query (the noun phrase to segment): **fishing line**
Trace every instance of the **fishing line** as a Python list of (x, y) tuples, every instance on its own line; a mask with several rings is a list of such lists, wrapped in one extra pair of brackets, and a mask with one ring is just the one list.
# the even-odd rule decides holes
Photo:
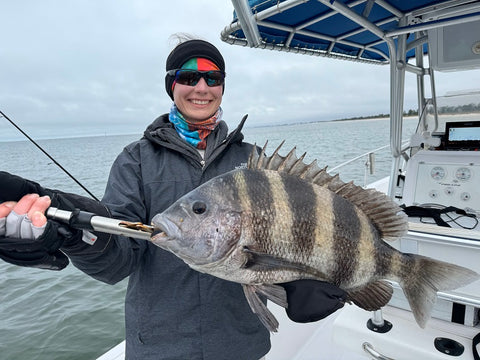
[(71, 174), (60, 164), (49, 154), (37, 143), (25, 132), (6, 115), (1, 111), (0, 112), (1, 116), (5, 118), (7, 120), (19, 131), (31, 142), (40, 150), (51, 160), (63, 171), (74, 181), (85, 191), (95, 200), (98, 201), (100, 200), (93, 194), (82, 184)]

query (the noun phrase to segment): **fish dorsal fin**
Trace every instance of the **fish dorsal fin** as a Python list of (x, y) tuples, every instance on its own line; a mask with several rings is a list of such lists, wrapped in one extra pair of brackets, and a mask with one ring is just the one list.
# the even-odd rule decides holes
[(312, 163), (307, 164), (303, 161), (306, 154), (304, 154), (298, 158), (296, 154), (296, 148), (294, 148), (285, 156), (280, 156), (279, 151), (284, 143), (284, 140), (276, 149), (271, 156), (266, 156), (267, 141), (259, 153), (255, 146), (247, 162), (247, 169), (268, 170), (272, 170), (295, 176), (325, 188), (335, 193), (356, 205), (371, 221), (375, 226), (384, 240), (394, 240), (404, 235), (408, 229), (408, 223), (406, 215), (402, 211), (402, 209), (385, 194), (372, 189), (365, 189), (350, 182), (346, 183), (341, 180), (338, 174), (334, 175), (330, 175), (327, 171), (327, 167), (320, 168), (315, 159)]

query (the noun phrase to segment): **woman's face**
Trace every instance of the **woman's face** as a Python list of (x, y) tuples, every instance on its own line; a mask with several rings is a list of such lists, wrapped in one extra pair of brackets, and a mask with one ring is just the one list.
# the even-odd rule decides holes
[(210, 87), (206, 84), (205, 79), (201, 78), (195, 86), (189, 86), (176, 83), (173, 90), (174, 101), (178, 109), (187, 121), (194, 123), (195, 122), (199, 122), (207, 119), (214, 115), (220, 106), (222, 99), (223, 89), (222, 85)]

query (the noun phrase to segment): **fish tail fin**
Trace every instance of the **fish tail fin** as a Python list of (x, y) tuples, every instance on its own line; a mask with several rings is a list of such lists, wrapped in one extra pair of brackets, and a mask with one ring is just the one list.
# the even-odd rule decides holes
[(480, 278), (479, 274), (469, 269), (456, 265), (413, 254), (403, 254), (410, 259), (404, 263), (400, 284), (409, 303), (416, 321), (421, 328), (424, 328), (431, 315), (431, 312), (436, 300), (437, 291), (452, 290), (466, 285)]

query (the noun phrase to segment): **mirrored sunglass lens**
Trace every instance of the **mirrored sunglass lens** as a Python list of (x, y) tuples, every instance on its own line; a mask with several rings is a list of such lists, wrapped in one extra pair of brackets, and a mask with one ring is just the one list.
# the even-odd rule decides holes
[(195, 86), (201, 78), (201, 74), (195, 71), (178, 71), (176, 75), (176, 80), (179, 84), (191, 86)]
[(179, 84), (191, 86), (195, 86), (202, 77), (204, 78), (208, 86), (218, 86), (223, 84), (224, 80), (224, 73), (217, 71), (210, 71), (205, 73), (197, 71), (185, 70), (179, 70), (176, 74), (176, 80)]
[(223, 84), (224, 78), (223, 74), (220, 72), (207, 72), (205, 78), (208, 86), (217, 86)]

